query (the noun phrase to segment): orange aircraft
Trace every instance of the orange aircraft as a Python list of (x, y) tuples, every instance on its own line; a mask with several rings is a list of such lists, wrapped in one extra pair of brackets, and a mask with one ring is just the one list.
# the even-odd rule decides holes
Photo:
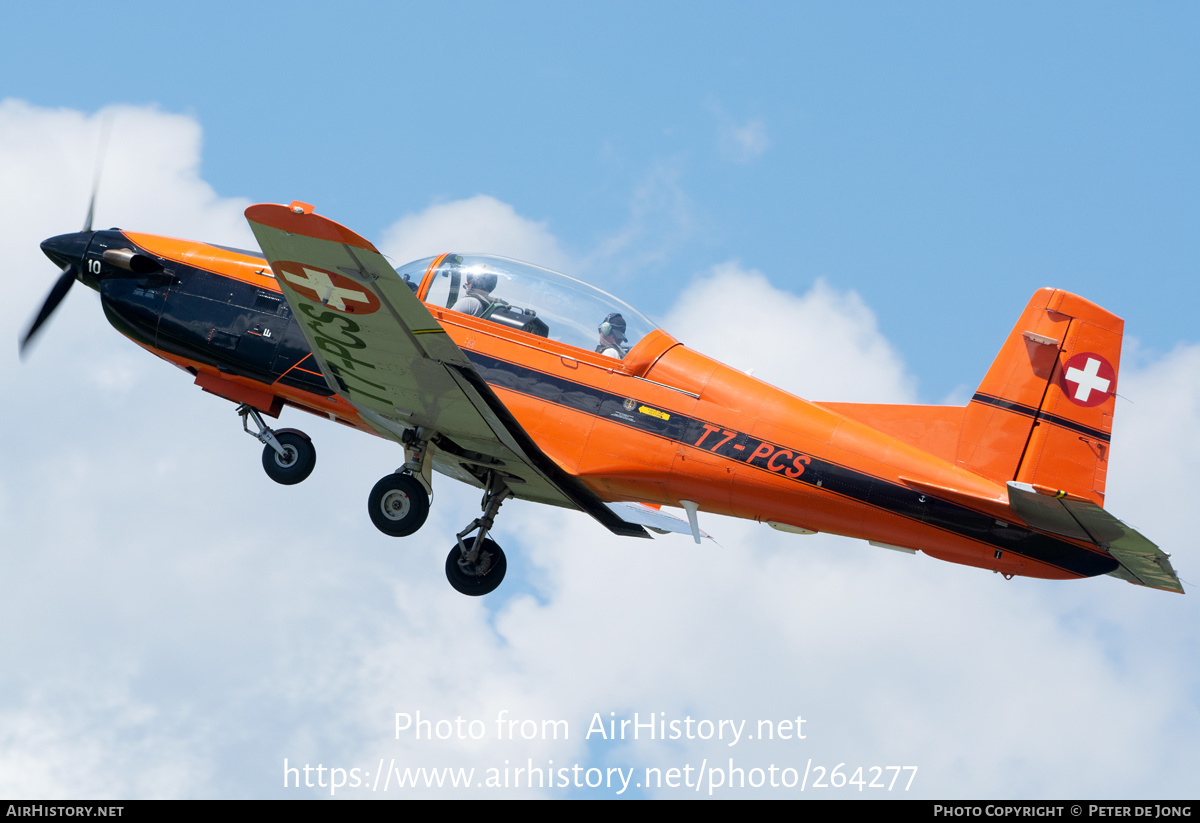
[[(299, 483), (314, 469), (316, 453), (308, 436), (294, 429), (271, 429), (263, 420), (295, 407), (397, 442), (405, 449), (404, 466), (375, 485), (368, 498), (369, 517), (383, 533), (402, 537), (418, 531), (428, 515), (433, 470), (483, 489), (482, 513), (459, 533), (444, 565), (451, 584), (463, 594), (484, 595), (498, 587), (506, 571), (505, 554), (490, 537), (500, 504), (511, 497), (582, 510), (619, 535), (649, 537), (646, 529), (690, 533), (700, 543), (699, 512), (753, 519), (794, 534), (827, 532), (1011, 575), (1061, 579), (1109, 574), (1140, 585), (1183, 592), (1166, 553), (1102, 508), (1123, 322), (1084, 298), (1047, 288), (1034, 294), (970, 402), (964, 407), (807, 402), (688, 349), (630, 306), (587, 284), (535, 266), (496, 257), (444, 254), (395, 269), (363, 237), (295, 202), (252, 206), (245, 212), (263, 253), (116, 230), (79, 232), (47, 239), (41, 248), (63, 271), (21, 344), (23, 349), (77, 280), (98, 291), (109, 322), (142, 347), (186, 370), (202, 389), (235, 402), (245, 430), (263, 443), (263, 468), (278, 483)], [(687, 521), (659, 511), (663, 504), (684, 509)]]

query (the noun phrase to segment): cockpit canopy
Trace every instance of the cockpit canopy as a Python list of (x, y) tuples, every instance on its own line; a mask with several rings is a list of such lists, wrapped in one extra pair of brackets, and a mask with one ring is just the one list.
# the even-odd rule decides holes
[(624, 302), (601, 290), (568, 276), (526, 263), (494, 256), (447, 254), (412, 262), (396, 270), (412, 284), (419, 284), (418, 294), (429, 304), (469, 314), (513, 328), (583, 349), (621, 357), (656, 326), (647, 318)]

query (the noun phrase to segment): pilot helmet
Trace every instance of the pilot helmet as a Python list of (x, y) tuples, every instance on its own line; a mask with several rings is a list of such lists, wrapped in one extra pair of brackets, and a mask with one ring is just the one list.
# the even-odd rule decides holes
[(623, 317), (620, 313), (612, 313), (607, 315), (598, 328), (598, 332), (603, 336), (610, 335), (619, 342), (625, 342), (627, 339), (625, 335), (626, 327), (626, 323)]
[(465, 284), (469, 288), (489, 293), (495, 289), (498, 279), (496, 274), (488, 272), (481, 273), (468, 273), (465, 277)]

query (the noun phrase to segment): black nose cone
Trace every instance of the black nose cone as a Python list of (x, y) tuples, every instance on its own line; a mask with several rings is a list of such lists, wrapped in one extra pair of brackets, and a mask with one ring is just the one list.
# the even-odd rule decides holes
[(71, 265), (80, 266), (94, 233), (89, 231), (59, 235), (43, 241), (40, 246), (45, 255), (61, 269)]

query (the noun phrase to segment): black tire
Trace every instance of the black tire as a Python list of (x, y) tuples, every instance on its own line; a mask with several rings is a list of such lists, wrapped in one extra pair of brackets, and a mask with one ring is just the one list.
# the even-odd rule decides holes
[(429, 497), (423, 486), (412, 475), (396, 473), (381, 479), (373, 488), (368, 499), (368, 512), (373, 523), (382, 533), (395, 537), (409, 536), (419, 530), (426, 521), (429, 511)]
[[(451, 549), (446, 562), (446, 575), (451, 585), (456, 591), (469, 596), (482, 596), (494, 591), (502, 582), (506, 572), (507, 564), (504, 552), (491, 538), (485, 538), (475, 568), (486, 567), (481, 574), (463, 568), (459, 561), (462, 556), (457, 544)], [(472, 548), (476, 538), (471, 536), (463, 541), (468, 550)]]
[(280, 484), (287, 485), (297, 484), (309, 477), (315, 467), (316, 453), (310, 439), (302, 433), (294, 430), (275, 431), (276, 438), (285, 451), (286, 455), (281, 455), (269, 444), (264, 447), (262, 462), (264, 470), (271, 479)]

